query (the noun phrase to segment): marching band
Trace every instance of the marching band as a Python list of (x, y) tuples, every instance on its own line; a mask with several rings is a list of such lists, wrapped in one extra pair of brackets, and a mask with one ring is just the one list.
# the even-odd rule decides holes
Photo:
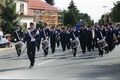
[(35, 59), (36, 48), (37, 48), (39, 52), (40, 48), (40, 44), (42, 44), (42, 48), (44, 52), (44, 57), (46, 57), (48, 55), (49, 51), (49, 46), (51, 49), (51, 53), (54, 54), (56, 50), (55, 50), (57, 46), (58, 48), (61, 42), (61, 45), (63, 52), (67, 50), (65, 49), (72, 49), (73, 55), (75, 57), (77, 53), (77, 52), (78, 47), (79, 43), (82, 50), (82, 53), (85, 54), (87, 50), (88, 51), (91, 52), (93, 49), (93, 52), (95, 48), (98, 49), (99, 53), (99, 57), (100, 55), (102, 57), (104, 53), (108, 53), (112, 51), (115, 47), (116, 45), (120, 44), (120, 25), (115, 26), (111, 24), (105, 25), (90, 26), (86, 27), (85, 25), (81, 25), (80, 29), (78, 30), (75, 28), (67, 28), (69, 29), (63, 28), (56, 28), (52, 27), (51, 29), (46, 28), (36, 29), (33, 23), (30, 23), (30, 27), (25, 34), (23, 38), (23, 31), (22, 33), (17, 25), (17, 27), (15, 31), (14, 30), (16, 44), (16, 50), (19, 57), (21, 52), (21, 47), (17, 47), (18, 46), (20, 46), (20, 43), (16, 43), (18, 42), (21, 41), (25, 43), (26, 41), (27, 51), (28, 57), (30, 61), (30, 68), (34, 67)]

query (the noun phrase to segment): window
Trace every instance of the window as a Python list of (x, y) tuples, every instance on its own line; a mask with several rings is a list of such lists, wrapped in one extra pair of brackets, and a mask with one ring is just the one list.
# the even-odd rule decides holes
[(24, 14), (24, 4), (21, 3), (20, 6), (20, 13), (23, 14)]

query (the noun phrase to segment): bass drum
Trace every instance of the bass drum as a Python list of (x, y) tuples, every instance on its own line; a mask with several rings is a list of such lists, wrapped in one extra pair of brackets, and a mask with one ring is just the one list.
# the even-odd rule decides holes
[(100, 39), (102, 40), (98, 40), (97, 44), (98, 42), (98, 47), (102, 49), (108, 46), (107, 41), (106, 43), (105, 39)]
[(42, 43), (42, 48), (45, 49), (49, 47), (49, 41), (47, 40), (43, 40)]
[(22, 42), (20, 41), (16, 43), (15, 44), (16, 50), (21, 50), (22, 48)]
[(71, 43), (71, 47), (73, 48), (77, 48), (79, 43), (78, 42), (77, 40), (72, 40)]

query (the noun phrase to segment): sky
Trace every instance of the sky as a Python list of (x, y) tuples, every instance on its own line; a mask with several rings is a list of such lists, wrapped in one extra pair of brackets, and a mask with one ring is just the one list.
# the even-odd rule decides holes
[[(73, 0), (75, 4), (80, 11), (80, 12), (84, 13), (88, 13), (95, 22), (96, 22), (100, 19), (102, 14), (109, 12), (110, 12), (110, 10), (114, 7), (113, 2), (117, 2), (119, 0)], [(67, 9), (67, 7), (68, 7), (71, 0), (55, 0), (55, 6), (59, 8), (57, 9), (64, 10), (62, 9)], [(104, 6), (108, 6), (106, 8), (102, 7)]]

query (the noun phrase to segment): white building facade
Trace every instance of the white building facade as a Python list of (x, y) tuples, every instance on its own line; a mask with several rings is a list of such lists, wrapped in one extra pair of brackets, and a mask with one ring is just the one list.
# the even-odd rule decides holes
[(28, 1), (26, 0), (14, 0), (14, 1), (16, 5), (16, 13), (20, 14), (19, 15), (20, 20), (20, 24), (25, 28), (29, 28), (29, 26), (30, 22), (34, 22), (34, 15), (29, 15), (28, 8)]

